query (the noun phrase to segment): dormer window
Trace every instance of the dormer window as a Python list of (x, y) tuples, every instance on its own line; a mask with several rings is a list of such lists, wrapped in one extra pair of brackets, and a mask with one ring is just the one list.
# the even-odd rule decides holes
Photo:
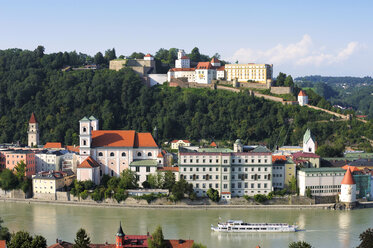
[(101, 152), (99, 152), (98, 156), (103, 156), (103, 153)]

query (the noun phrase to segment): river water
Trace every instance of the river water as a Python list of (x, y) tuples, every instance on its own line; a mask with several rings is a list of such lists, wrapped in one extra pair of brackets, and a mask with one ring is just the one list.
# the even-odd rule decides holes
[[(35, 203), (22, 203), (0, 202), (0, 216), (5, 221), (5, 225), (13, 232), (25, 230), (33, 234), (40, 234), (47, 238), (49, 245), (55, 242), (56, 238), (72, 242), (78, 229), (82, 227), (88, 232), (93, 243), (115, 242), (115, 234), (121, 220), (125, 234), (146, 234), (147, 231), (152, 232), (159, 223), (162, 227), (166, 239), (191, 239), (204, 244), (208, 247), (257, 247), (288, 247), (289, 242), (301, 240), (311, 243), (315, 247), (347, 247), (356, 247), (359, 243), (359, 234), (368, 228), (373, 226), (373, 209), (366, 209), (350, 211), (339, 211), (315, 209), (296, 210), (252, 209), (141, 209), (115, 208), (104, 208), (85, 206), (76, 206)], [(278, 222), (297, 223), (304, 231), (293, 233), (259, 234), (214, 233), (210, 231), (210, 225), (219, 222), (219, 216), (221, 220), (240, 219), (251, 222)]]

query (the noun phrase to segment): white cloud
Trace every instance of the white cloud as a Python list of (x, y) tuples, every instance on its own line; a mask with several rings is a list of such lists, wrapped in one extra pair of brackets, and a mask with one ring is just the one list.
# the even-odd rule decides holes
[(305, 34), (299, 42), (286, 45), (279, 44), (274, 47), (267, 50), (255, 50), (247, 48), (242, 48), (236, 51), (231, 58), (231, 62), (237, 60), (241, 63), (253, 62), (260, 63), (267, 63), (279, 65), (284, 64), (290, 64), (298, 66), (312, 65), (317, 66), (326, 64), (329, 65), (335, 63), (339, 63), (346, 60), (360, 48), (360, 44), (357, 42), (351, 42), (347, 44), (347, 46), (338, 52), (332, 53), (328, 53), (326, 48), (323, 46), (318, 48), (314, 45), (310, 36)]

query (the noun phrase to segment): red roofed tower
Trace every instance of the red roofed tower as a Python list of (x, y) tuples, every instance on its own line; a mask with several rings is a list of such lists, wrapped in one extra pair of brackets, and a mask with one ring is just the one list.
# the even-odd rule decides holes
[(356, 201), (356, 185), (351, 172), (350, 168), (348, 167), (344, 177), (341, 183), (341, 188), (340, 201), (346, 203), (352, 203)]
[(39, 145), (39, 135), (38, 124), (35, 116), (34, 113), (32, 113), (29, 121), (28, 136), (28, 145), (29, 147), (33, 147)]
[(301, 90), (298, 95), (298, 101), (300, 106), (303, 106), (308, 104), (308, 97), (306, 93), (302, 90)]
[(121, 222), (120, 221), (120, 226), (116, 235), (116, 248), (120, 248), (124, 247), (125, 235), (123, 231), (121, 226)]

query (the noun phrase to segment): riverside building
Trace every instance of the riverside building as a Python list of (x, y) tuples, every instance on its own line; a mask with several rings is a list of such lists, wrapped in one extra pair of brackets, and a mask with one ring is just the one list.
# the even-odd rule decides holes
[(259, 146), (248, 152), (243, 152), (243, 146), (238, 139), (234, 145), (234, 150), (223, 148), (200, 148), (196, 151), (185, 148), (180, 148), (179, 157), (179, 168), (180, 178), (184, 178), (188, 182), (192, 184), (197, 196), (206, 196), (207, 189), (212, 188), (218, 190), (223, 199), (230, 199), (230, 197), (237, 196), (261, 194), (267, 194), (272, 191), (272, 153), (265, 147)]

